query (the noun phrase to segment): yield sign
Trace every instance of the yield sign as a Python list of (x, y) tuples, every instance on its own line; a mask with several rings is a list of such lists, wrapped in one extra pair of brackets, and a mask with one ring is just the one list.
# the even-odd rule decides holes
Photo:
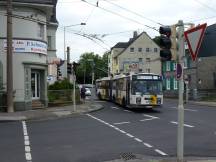
[(188, 45), (191, 56), (193, 61), (195, 61), (197, 57), (199, 49), (201, 45), (202, 40), (204, 36), (204, 33), (207, 25), (206, 23), (201, 25), (200, 25), (189, 30), (184, 32), (184, 35)]

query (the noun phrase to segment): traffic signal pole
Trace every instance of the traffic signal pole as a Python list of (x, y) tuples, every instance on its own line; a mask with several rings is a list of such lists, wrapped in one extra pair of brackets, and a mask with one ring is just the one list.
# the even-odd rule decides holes
[[(70, 62), (70, 47), (67, 47), (67, 67)], [(67, 71), (67, 78), (69, 82), (70, 80), (70, 75)]]
[[(183, 93), (184, 91), (183, 68), (182, 68), (182, 72), (181, 76), (179, 80), (179, 94), (178, 111), (178, 122), (177, 139), (177, 161), (179, 162), (183, 162), (184, 160), (184, 112)], [(182, 67), (184, 66), (184, 59), (183, 61), (185, 54), (185, 49), (184, 32), (184, 24), (182, 20), (179, 20), (178, 25), (177, 23), (178, 29), (178, 62), (181, 66)]]

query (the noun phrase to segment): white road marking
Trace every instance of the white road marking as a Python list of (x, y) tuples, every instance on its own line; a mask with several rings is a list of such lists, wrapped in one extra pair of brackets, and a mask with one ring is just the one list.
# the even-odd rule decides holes
[(128, 133), (126, 135), (132, 138), (134, 137), (134, 136)]
[(28, 161), (32, 160), (31, 153), (25, 153), (26, 159)]
[(131, 114), (131, 111), (127, 110), (123, 110), (126, 112), (130, 112)]
[(138, 138), (134, 138), (135, 140), (139, 142), (144, 142), (142, 140)]
[(28, 140), (24, 141), (25, 146), (29, 146), (30, 145), (30, 141), (26, 141)]
[(143, 114), (143, 116), (153, 118), (155, 119), (159, 117), (149, 115)]
[[(184, 108), (185, 111), (197, 112), (199, 110), (190, 109)], [(169, 107), (167, 108), (174, 109), (178, 109), (178, 107)]]
[(110, 107), (113, 109), (118, 109), (120, 108), (114, 107)]
[(121, 133), (126, 134), (126, 132), (122, 130), (119, 130)]
[[(188, 124), (184, 124), (185, 127), (190, 127), (191, 128), (196, 127)], [(170, 122), (177, 125), (178, 125), (178, 122), (172, 121)]]
[(24, 140), (29, 140), (29, 136), (24, 136)]
[(25, 152), (30, 152), (31, 150), (30, 146), (25, 146)]
[(32, 161), (31, 151), (30, 142), (28, 134), (26, 122), (24, 121), (22, 121), (23, 130), (24, 138), (25, 152), (26, 161), (28, 162)]
[(151, 118), (149, 119), (144, 119), (140, 120), (141, 122), (148, 121), (156, 119), (157, 118)]
[[(144, 142), (143, 143), (146, 147), (152, 148), (153, 146), (149, 144), (142, 141), (141, 139), (135, 137), (129, 133), (126, 132), (120, 129), (119, 128), (108, 123), (108, 127), (109, 126), (122, 133), (128, 136), (129, 137), (133, 138), (134, 140), (140, 143)], [(100, 122), (105, 123), (106, 123), (106, 122), (89, 114), (85, 114), (88, 116)], [(167, 155), (167, 154), (161, 151), (162, 150), (155, 149), (155, 151), (162, 155)], [(151, 116), (153, 118), (157, 118), (159, 117), (155, 117)]]
[(155, 149), (156, 152), (164, 156), (168, 155), (167, 154), (161, 151), (162, 150)]
[(118, 125), (125, 124), (129, 124), (131, 122), (120, 122), (118, 123), (114, 123), (114, 125)]
[(144, 145), (150, 148), (154, 147), (153, 146), (147, 143), (143, 143)]

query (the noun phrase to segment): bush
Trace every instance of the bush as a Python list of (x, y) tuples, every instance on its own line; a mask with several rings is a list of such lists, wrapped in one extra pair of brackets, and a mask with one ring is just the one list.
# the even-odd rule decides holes
[(72, 84), (67, 80), (69, 79), (65, 79), (61, 81), (57, 81), (53, 84), (48, 87), (48, 90), (60, 90), (73, 89), (73, 84)]

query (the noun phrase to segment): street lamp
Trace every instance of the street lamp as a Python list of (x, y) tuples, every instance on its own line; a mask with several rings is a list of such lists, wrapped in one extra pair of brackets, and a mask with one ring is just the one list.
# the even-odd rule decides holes
[(66, 28), (74, 26), (85, 25), (87, 24), (85, 23), (79, 23), (81, 24), (76, 24), (65, 26), (64, 27), (64, 60), (66, 60), (66, 35), (65, 37)]

